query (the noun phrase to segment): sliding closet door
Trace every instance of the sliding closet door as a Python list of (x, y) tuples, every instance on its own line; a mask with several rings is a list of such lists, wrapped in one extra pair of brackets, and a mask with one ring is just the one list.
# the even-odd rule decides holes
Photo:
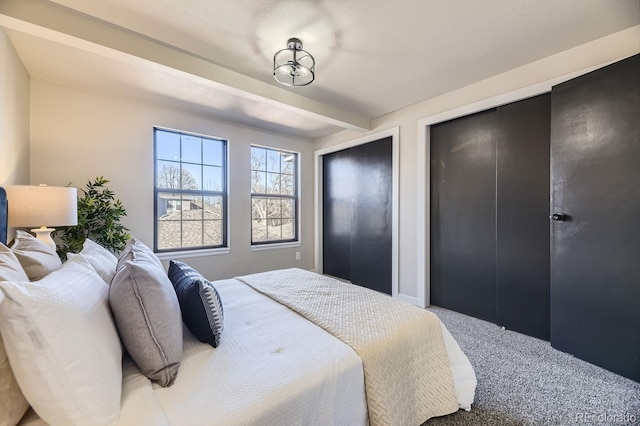
[(495, 294), (496, 290), (496, 241), (495, 237), (496, 197), (496, 164), (495, 109), (431, 126), (431, 234), (430, 284), (432, 304), (494, 322), (496, 318)]
[(510, 329), (546, 340), (550, 339), (549, 264), (549, 192), (550, 178), (549, 174), (550, 126), (550, 93), (498, 107), (497, 164), (496, 269), (496, 323)]
[(389, 294), (392, 292), (392, 137), (379, 140), (351, 148), (354, 177), (352, 183), (351, 269), (351, 281), (375, 290)]
[(349, 280), (351, 276), (351, 243), (352, 187), (351, 183), (354, 177), (354, 172), (351, 160), (351, 154), (348, 150), (344, 150), (323, 156), (323, 273), (336, 277)]
[(551, 225), (551, 343), (555, 347), (640, 382), (640, 54), (552, 88), (552, 214), (560, 214)]
[(384, 293), (391, 294), (392, 286), (392, 139), (389, 137), (323, 156), (323, 272)]
[(433, 304), (497, 323), (505, 328), (549, 340), (549, 150), (550, 96), (546, 94), (440, 124), (431, 127), (431, 215), (430, 219), (431, 251), (431, 300)]

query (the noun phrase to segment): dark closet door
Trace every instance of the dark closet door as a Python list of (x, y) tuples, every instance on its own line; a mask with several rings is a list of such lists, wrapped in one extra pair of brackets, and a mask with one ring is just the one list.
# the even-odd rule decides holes
[(432, 304), (494, 322), (496, 318), (495, 294), (496, 290), (496, 226), (496, 164), (495, 109), (431, 126), (431, 170), (430, 283)]
[(510, 104), (498, 108), (497, 162), (496, 271), (496, 323), (510, 329), (546, 340), (550, 340), (549, 263), (549, 200), (550, 170), (550, 93)]
[(551, 343), (556, 348), (640, 382), (640, 54), (552, 88), (552, 212), (567, 215), (566, 221), (553, 221), (551, 227)]
[(549, 153), (550, 95), (546, 94), (436, 125), (431, 127), (431, 300), (433, 304), (497, 323), (509, 329), (549, 340)]
[(391, 294), (392, 286), (392, 139), (389, 137), (323, 156), (323, 272), (384, 293)]
[(323, 156), (323, 273), (336, 277), (349, 280), (351, 276), (351, 241), (352, 191), (351, 182), (353, 178), (353, 169), (351, 161), (351, 155), (348, 149)]

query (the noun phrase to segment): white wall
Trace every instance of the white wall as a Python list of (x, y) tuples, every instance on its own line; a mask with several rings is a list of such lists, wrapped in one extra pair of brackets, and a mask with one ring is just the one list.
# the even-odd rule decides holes
[[(418, 141), (418, 121), (422, 119), (466, 106), (540, 83), (589, 70), (640, 52), (640, 25), (523, 66), (443, 95), (397, 111), (372, 120), (372, 133), (400, 126), (400, 182), (399, 293), (405, 296), (405, 300), (415, 298), (416, 304), (420, 304), (418, 290), (418, 278), (423, 282), (424, 271), (419, 271), (426, 259), (417, 258), (425, 253), (418, 245), (418, 233), (422, 226), (422, 218), (418, 218), (418, 199), (424, 199), (424, 194), (418, 194), (419, 187), (424, 189), (424, 183), (417, 180), (424, 174), (418, 173), (418, 144), (425, 144), (424, 140)], [(314, 141), (315, 150), (363, 137), (363, 134), (353, 131), (345, 131)], [(425, 81), (416, 84), (437, 84), (437, 82)]]
[[(32, 78), (31, 85), (31, 184), (68, 185), (83, 188), (89, 180), (101, 175), (111, 181), (109, 186), (123, 202), (129, 214), (123, 222), (135, 236), (151, 247), (153, 243), (153, 174), (153, 127), (158, 126), (228, 139), (229, 169), (230, 254), (183, 259), (189, 264), (198, 269), (209, 279), (217, 279), (266, 270), (291, 267), (312, 268), (314, 256), (313, 231), (313, 152), (311, 141), (267, 132), (191, 113), (165, 105), (159, 105), (133, 99), (114, 97)], [(300, 152), (301, 188), (301, 247), (258, 251), (250, 251), (250, 146), (253, 143)], [(301, 261), (295, 260), (295, 251), (301, 251)]]
[(29, 75), (4, 31), (0, 27), (0, 186), (11, 184), (29, 184)]
[[(29, 147), (29, 75), (4, 31), (0, 27), (0, 186), (15, 184), (28, 184), (30, 172)], [(9, 230), (9, 242), (13, 237), (13, 231)]]

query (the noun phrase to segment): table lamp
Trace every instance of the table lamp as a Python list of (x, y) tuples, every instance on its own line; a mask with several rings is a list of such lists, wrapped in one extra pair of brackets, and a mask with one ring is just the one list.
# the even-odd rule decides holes
[(55, 249), (56, 245), (50, 234), (55, 230), (46, 226), (72, 226), (77, 225), (77, 189), (69, 187), (58, 187), (42, 185), (38, 186), (12, 185), (6, 187), (8, 206), (8, 227), (20, 227), (41, 226), (31, 230), (36, 236), (36, 238)]

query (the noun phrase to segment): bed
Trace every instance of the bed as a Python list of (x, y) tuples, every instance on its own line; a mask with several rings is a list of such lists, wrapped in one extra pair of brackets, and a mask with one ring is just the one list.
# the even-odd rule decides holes
[[(122, 365), (122, 392), (118, 425), (280, 425), (293, 424), (316, 425), (367, 425), (371, 419), (371, 388), (366, 386), (364, 360), (352, 346), (362, 351), (357, 345), (349, 345), (320, 326), (307, 319), (285, 300), (276, 301), (278, 295), (271, 294), (255, 282), (266, 277), (307, 276), (309, 272), (290, 270), (212, 282), (224, 303), (224, 335), (217, 349), (199, 341), (184, 327), (183, 357), (176, 380), (170, 387), (162, 387), (146, 378), (128, 355), (124, 355)], [(460, 409), (470, 409), (474, 396), (476, 381), (472, 367), (446, 328), (438, 320), (437, 325), (455, 389), (455, 407), (441, 410), (440, 415)], [(46, 425), (31, 409), (21, 421), (22, 425)], [(409, 334), (392, 337), (394, 350), (401, 354)], [(413, 377), (405, 377), (408, 388)], [(379, 418), (371, 424), (382, 424)]]

